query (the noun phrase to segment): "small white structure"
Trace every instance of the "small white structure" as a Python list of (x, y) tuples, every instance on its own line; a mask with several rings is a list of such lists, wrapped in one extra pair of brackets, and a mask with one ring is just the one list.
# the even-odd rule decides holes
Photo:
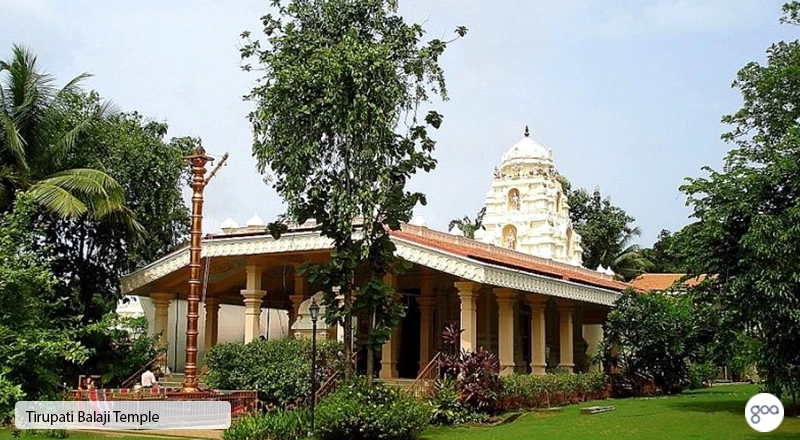
[(554, 165), (552, 152), (531, 138), (526, 126), (524, 137), (510, 148), (503, 156), (500, 167), (495, 169), (494, 179), (485, 202), (486, 212), (483, 222), (484, 232), (475, 235), (478, 240), (520, 252), (577, 266), (582, 265), (581, 237), (573, 229), (569, 214), (569, 207)]
[[(300, 304), (297, 317), (294, 323), (291, 327), (295, 337), (306, 338), (311, 338), (313, 330), (313, 322), (312, 322), (309, 309), (312, 301), (311, 299), (307, 299)], [(325, 307), (322, 303), (323, 292), (319, 292), (313, 296), (314, 299), (320, 307), (319, 312), (319, 317), (317, 323), (317, 335), (318, 339), (326, 339), (333, 336), (329, 330), (333, 330), (328, 327), (324, 319), (325, 313)]]

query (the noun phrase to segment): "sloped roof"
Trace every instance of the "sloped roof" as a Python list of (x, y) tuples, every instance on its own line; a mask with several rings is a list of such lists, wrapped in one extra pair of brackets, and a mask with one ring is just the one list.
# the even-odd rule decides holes
[(630, 285), (637, 289), (646, 291), (653, 290), (657, 291), (680, 290), (684, 290), (695, 286), (702, 282), (706, 277), (704, 274), (697, 277), (690, 278), (682, 282), (680, 281), (687, 275), (683, 273), (649, 273), (643, 274), (631, 281)]
[(618, 291), (621, 291), (631, 286), (626, 283), (620, 282), (607, 275), (602, 275), (592, 270), (557, 262), (547, 259), (526, 254), (459, 236), (453, 235), (430, 229), (404, 224), (401, 231), (390, 232), (392, 236), (425, 245), (446, 252), (478, 261), (522, 270), (561, 279)]

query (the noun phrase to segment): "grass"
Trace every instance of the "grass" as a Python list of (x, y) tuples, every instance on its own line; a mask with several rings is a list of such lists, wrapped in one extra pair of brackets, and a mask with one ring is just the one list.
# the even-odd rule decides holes
[[(492, 440), (496, 439), (525, 440), (531, 439), (566, 440), (691, 439), (718, 439), (723, 440), (764, 439), (779, 440), (800, 439), (800, 418), (786, 417), (778, 429), (770, 433), (759, 433), (750, 428), (744, 417), (744, 409), (748, 399), (759, 392), (755, 385), (734, 385), (717, 387), (668, 397), (624, 399), (589, 403), (569, 407), (557, 412), (538, 412), (525, 414), (512, 423), (488, 428), (439, 428), (427, 430), (424, 440)], [(599, 405), (616, 406), (616, 411), (593, 415), (580, 415), (579, 407)]]
[[(758, 433), (749, 427), (744, 418), (744, 408), (747, 401), (759, 391), (755, 385), (724, 386), (667, 397), (614, 400), (587, 403), (569, 407), (559, 411), (527, 413), (508, 424), (493, 427), (433, 428), (425, 432), (424, 440), (580, 440), (626, 440), (630, 439), (675, 440), (683, 439), (724, 440), (766, 439), (773, 440), (800, 439), (800, 417), (786, 417), (778, 429), (770, 433)], [(154, 437), (130, 437), (117, 434), (102, 434), (71, 432), (68, 440), (123, 440), (146, 439), (153, 440)], [(616, 411), (593, 415), (580, 415), (580, 407), (599, 405), (615, 405)], [(12, 439), (11, 429), (0, 429), (0, 440)], [(42, 439), (42, 437), (30, 437), (22, 436), (21, 439)]]

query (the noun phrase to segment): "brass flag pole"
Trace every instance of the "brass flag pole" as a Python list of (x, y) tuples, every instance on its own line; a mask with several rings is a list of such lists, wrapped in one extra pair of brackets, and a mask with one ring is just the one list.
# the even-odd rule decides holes
[(206, 179), (206, 164), (214, 159), (207, 155), (202, 145), (198, 145), (192, 155), (186, 157), (192, 167), (192, 207), (190, 237), (190, 268), (189, 291), (187, 302), (187, 319), (184, 379), (181, 391), (187, 393), (198, 391), (197, 376), (197, 348), (199, 308), (201, 293), (201, 249), (203, 205), (203, 192), (208, 182), (227, 159), (227, 152), (222, 159)]

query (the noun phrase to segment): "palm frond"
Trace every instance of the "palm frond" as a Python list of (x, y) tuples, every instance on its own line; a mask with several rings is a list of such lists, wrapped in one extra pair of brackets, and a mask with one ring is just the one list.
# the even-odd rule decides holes
[(44, 182), (39, 182), (31, 186), (27, 192), (35, 202), (56, 215), (65, 218), (75, 218), (87, 213), (88, 209), (86, 205), (69, 191), (59, 186)]

